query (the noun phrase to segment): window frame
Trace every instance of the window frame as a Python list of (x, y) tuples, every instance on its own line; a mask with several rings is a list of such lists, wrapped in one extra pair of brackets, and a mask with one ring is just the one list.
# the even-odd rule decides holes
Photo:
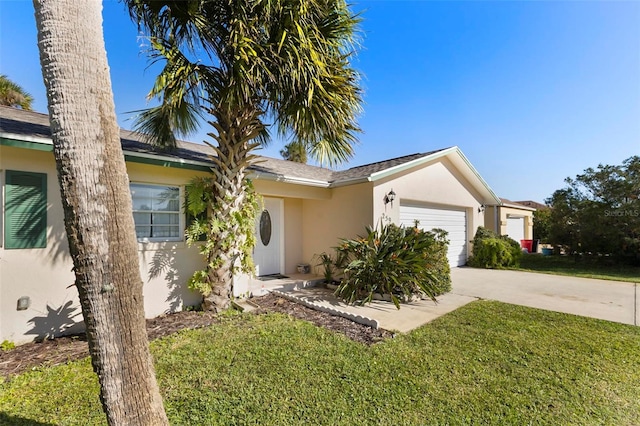
[[(178, 226), (178, 236), (172, 237), (138, 237), (136, 231), (136, 238), (139, 243), (152, 242), (177, 242), (184, 241), (185, 216), (183, 207), (184, 193), (184, 185), (151, 183), (136, 181), (130, 181), (129, 188), (132, 199), (132, 213), (134, 221), (134, 229), (136, 225), (135, 218), (135, 213), (148, 213), (152, 215), (156, 213), (177, 214), (178, 216), (178, 223), (172, 226)], [(165, 188), (174, 188), (178, 189), (178, 209), (175, 213), (171, 212), (150, 210), (136, 210), (134, 207), (134, 197), (132, 191), (135, 186)], [(153, 223), (147, 226), (153, 227)], [(141, 224), (140, 226), (145, 226)]]

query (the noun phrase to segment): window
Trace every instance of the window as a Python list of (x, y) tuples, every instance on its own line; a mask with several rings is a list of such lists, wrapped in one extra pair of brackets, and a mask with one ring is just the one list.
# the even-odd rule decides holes
[(133, 206), (133, 212), (137, 239), (150, 239), (175, 240), (180, 238), (180, 187), (139, 184), (130, 184)]
[(47, 214), (47, 174), (6, 170), (5, 199), (5, 249), (11, 249), (46, 248)]

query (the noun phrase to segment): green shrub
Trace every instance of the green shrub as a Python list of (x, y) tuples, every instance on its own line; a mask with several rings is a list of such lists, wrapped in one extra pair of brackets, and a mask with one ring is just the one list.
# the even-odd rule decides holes
[(343, 240), (341, 245), (337, 248), (338, 256), (345, 260), (344, 277), (334, 294), (349, 303), (358, 303), (362, 304), (371, 302), (374, 294), (389, 295), (398, 309), (401, 296), (410, 297), (416, 295), (426, 296), (434, 300), (436, 296), (450, 290), (451, 286), (449, 265), (446, 257), (448, 242), (445, 231), (427, 232), (415, 227), (405, 227), (392, 224), (381, 224), (379, 228), (366, 228), (366, 235), (354, 240)]
[(516, 241), (506, 236), (499, 236), (491, 230), (479, 226), (473, 241), (473, 254), (469, 261), (469, 265), (475, 267), (491, 269), (498, 269), (510, 267), (518, 267), (522, 253), (520, 246)]
[(449, 242), (447, 238), (447, 231), (440, 229), (434, 229), (430, 232), (422, 232), (427, 235), (432, 235), (435, 241), (430, 250), (426, 252), (426, 259), (428, 266), (437, 279), (435, 286), (436, 292), (436, 296), (450, 292), (452, 288), (451, 283), (450, 268), (449, 261), (447, 257)]
[(319, 262), (315, 265), (322, 268), (322, 274), (324, 278), (324, 282), (331, 284), (335, 281), (336, 277), (345, 267), (345, 254), (337, 249), (335, 257), (325, 252), (313, 257)]
[(12, 343), (14, 342), (7, 340), (5, 340), (0, 343), (0, 350), (3, 351), (9, 351), (15, 349), (15, 343)]

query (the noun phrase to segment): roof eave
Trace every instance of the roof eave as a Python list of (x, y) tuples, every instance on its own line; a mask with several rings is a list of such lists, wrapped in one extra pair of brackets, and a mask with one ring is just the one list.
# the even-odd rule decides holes
[(369, 180), (374, 182), (384, 178), (404, 171), (448, 155), (456, 150), (458, 148), (454, 146), (454, 147), (447, 148), (414, 160), (395, 166), (373, 173), (369, 176)]
[(51, 138), (37, 136), (16, 134), (4, 132), (0, 132), (0, 138), (5, 139), (11, 140), (19, 142), (26, 142), (42, 144), (47, 145), (53, 145)]
[(251, 171), (248, 175), (249, 178), (259, 180), (264, 180), (284, 183), (315, 187), (324, 188), (330, 187), (330, 183), (325, 181), (289, 176), (279, 174), (264, 172), (255, 171)]
[[(164, 163), (164, 165), (175, 165), (181, 168), (193, 166), (201, 170), (210, 169), (213, 165), (212, 163), (167, 156), (127, 150), (123, 148), (123, 153), (126, 157), (131, 158), (135, 163), (136, 159), (153, 161), (156, 163)], [(41, 137), (0, 132), (0, 139), (13, 141), (24, 144), (37, 144), (46, 146), (48, 151), (53, 149), (53, 142), (51, 138)], [(39, 149), (31, 146), (30, 149)], [(139, 161), (143, 163), (148, 161)]]
[(368, 177), (363, 177), (351, 178), (340, 180), (334, 181), (330, 183), (330, 187), (334, 188), (352, 185), (363, 183), (370, 182), (372, 181), (371, 176), (366, 176)]
[(500, 205), (502, 202), (495, 192), (491, 188), (467, 158), (457, 146), (453, 146), (448, 154), (457, 154), (458, 158), (467, 166), (467, 171), (470, 173), (464, 173), (464, 170), (462, 171), (466, 178), (473, 184), (475, 179), (475, 188), (479, 191), (483, 198), (483, 204), (488, 205)]
[(537, 209), (535, 208), (519, 204), (511, 203), (506, 203), (502, 202), (500, 206), (503, 207), (513, 208), (522, 210), (531, 211), (537, 211)]

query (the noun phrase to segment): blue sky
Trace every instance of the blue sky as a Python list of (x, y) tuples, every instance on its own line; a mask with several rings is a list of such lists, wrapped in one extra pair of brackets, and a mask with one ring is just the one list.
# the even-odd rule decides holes
[[(514, 200), (543, 200), (564, 185), (563, 180), (599, 163), (618, 164), (630, 156), (640, 154), (640, 1), (581, 1), (369, 1), (357, 3), (353, 9), (364, 12), (362, 48), (354, 64), (363, 75), (364, 112), (359, 121), (363, 130), (355, 157), (343, 168), (414, 153), (458, 145), (490, 186), (501, 196)], [(130, 128), (129, 111), (143, 108), (155, 73), (148, 67), (136, 29), (119, 2), (104, 1), (104, 29), (116, 106), (121, 126)], [(46, 98), (40, 70), (31, 0), (0, 0), (0, 70), (35, 96), (35, 110), (46, 113)], [(276, 140), (262, 154), (278, 157), (283, 143)], [(201, 141), (208, 130), (203, 128), (201, 133), (187, 139)]]

